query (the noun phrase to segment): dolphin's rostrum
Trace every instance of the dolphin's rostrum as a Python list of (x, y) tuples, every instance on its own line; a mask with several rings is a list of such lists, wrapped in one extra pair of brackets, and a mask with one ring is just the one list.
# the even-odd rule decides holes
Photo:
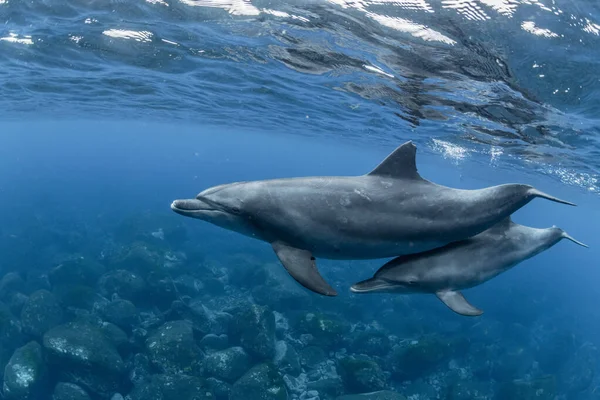
[(508, 184), (473, 190), (455, 189), (435, 184), (422, 178), (416, 169), (416, 147), (411, 141), (400, 146), (368, 174), (359, 176), (329, 176), (290, 178), (224, 184), (204, 190), (193, 199), (175, 200), (171, 206), (172, 210), (182, 215), (200, 219), (230, 230), (270, 243), (281, 262), (294, 279), (310, 290), (325, 295), (333, 296), (338, 293), (320, 276), (314, 257), (330, 259), (377, 259), (422, 252), (474, 236), (515, 212), (537, 196), (561, 203), (574, 205), (541, 192), (528, 185)]
[(557, 227), (539, 229), (516, 224), (508, 217), (491, 228), (473, 237), (422, 253), (401, 256), (390, 261), (380, 268), (372, 278), (352, 285), (351, 291), (357, 293), (396, 293), (400, 294), (421, 293), (435, 294), (443, 303), (456, 313), (467, 316), (479, 316), (484, 312), (469, 303), (459, 290), (470, 288), (481, 284), (512, 268), (518, 264), (550, 248), (563, 239), (568, 239), (581, 246), (588, 247)]

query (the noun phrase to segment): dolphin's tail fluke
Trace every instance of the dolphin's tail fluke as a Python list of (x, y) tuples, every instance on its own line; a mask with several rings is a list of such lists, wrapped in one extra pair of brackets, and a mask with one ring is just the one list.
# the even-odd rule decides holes
[(569, 240), (583, 247), (589, 248), (589, 246), (575, 239), (571, 236), (565, 232), (563, 231), (561, 236), (564, 238)]
[(551, 201), (563, 204), (574, 206), (576, 206), (576, 204), (558, 198), (545, 193), (534, 188), (530, 188), (528, 192), (531, 196), (543, 198)]

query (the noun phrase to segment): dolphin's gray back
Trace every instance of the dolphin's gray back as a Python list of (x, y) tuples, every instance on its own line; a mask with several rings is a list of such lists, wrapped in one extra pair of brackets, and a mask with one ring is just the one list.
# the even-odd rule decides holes
[[(486, 206), (478, 197), (492, 195), (493, 188), (477, 190), (457, 190), (434, 184), (422, 179), (399, 179), (369, 175), (354, 177), (316, 177), (283, 179), (248, 183), (256, 194), (244, 207), (261, 232), (298, 247), (311, 250), (316, 256), (350, 258), (380, 258), (421, 251), (440, 246), (459, 238), (468, 237), (479, 232), (472, 232), (473, 226), (487, 214), (492, 221), (496, 214), (492, 206)], [(489, 207), (482, 210), (475, 207)]]
[(412, 277), (425, 291), (434, 292), (441, 289), (460, 290), (478, 285), (504, 272), (524, 260), (533, 256), (556, 242), (547, 229), (537, 229), (515, 224), (508, 219), (495, 226), (469, 239), (453, 243), (440, 248), (417, 254), (413, 254), (399, 257), (389, 262), (377, 271), (375, 277), (393, 280), (401, 278)]

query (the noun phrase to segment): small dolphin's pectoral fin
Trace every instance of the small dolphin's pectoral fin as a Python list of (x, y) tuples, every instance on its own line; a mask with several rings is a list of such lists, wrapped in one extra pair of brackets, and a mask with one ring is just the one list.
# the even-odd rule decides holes
[(274, 242), (272, 245), (273, 249), (281, 262), (290, 275), (300, 284), (310, 290), (317, 293), (328, 296), (337, 296), (337, 292), (328, 284), (320, 274), (317, 268), (315, 260), (311, 252), (289, 246), (280, 242)]
[(447, 290), (436, 292), (437, 297), (448, 307), (453, 311), (460, 315), (467, 316), (478, 316), (484, 313), (483, 311), (475, 307), (468, 302), (460, 292), (457, 291)]
[(376, 168), (371, 171), (368, 175), (380, 176), (392, 178), (417, 179), (422, 179), (417, 170), (416, 163), (416, 146), (410, 141), (403, 144), (397, 148), (380, 163)]

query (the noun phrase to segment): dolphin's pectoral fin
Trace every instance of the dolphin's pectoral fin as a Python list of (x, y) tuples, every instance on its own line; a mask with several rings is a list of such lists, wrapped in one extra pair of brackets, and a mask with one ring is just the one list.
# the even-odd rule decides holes
[(299, 283), (311, 291), (328, 296), (337, 296), (337, 292), (328, 284), (320, 274), (317, 268), (315, 260), (311, 252), (289, 246), (280, 242), (274, 242), (272, 245), (273, 249), (281, 262), (290, 275)]
[(369, 173), (366, 175), (371, 175), (394, 178), (399, 178), (421, 180), (422, 178), (417, 171), (416, 162), (416, 147), (411, 140), (398, 147), (375, 168)]
[(475, 307), (468, 302), (460, 292), (457, 291), (447, 290), (436, 292), (437, 297), (448, 307), (453, 311), (461, 315), (468, 316), (478, 316), (484, 313), (483, 311)]

